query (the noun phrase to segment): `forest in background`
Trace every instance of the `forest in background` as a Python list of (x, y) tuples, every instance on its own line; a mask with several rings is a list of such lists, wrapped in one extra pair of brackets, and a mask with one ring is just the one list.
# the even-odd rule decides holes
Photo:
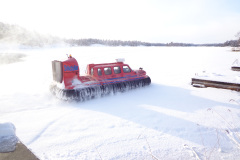
[(229, 40), (225, 42), (221, 43), (213, 43), (209, 44), (209, 43), (204, 44), (184, 43), (171, 42), (169, 43), (154, 43), (138, 41), (133, 41), (111, 40), (106, 40), (90, 38), (82, 39), (70, 39), (62, 38), (55, 36), (39, 34), (39, 33), (32, 31), (30, 31), (20, 26), (7, 24), (0, 22), (0, 43), (9, 44), (14, 44), (34, 47), (38, 47), (51, 46), (62, 44), (64, 44), (72, 46), (89, 46), (97, 44), (101, 45), (110, 46), (182, 46), (186, 47), (199, 46), (205, 46), (226, 47), (224, 46), (238, 47), (240, 44), (240, 32), (235, 36), (239, 39), (235, 40)]

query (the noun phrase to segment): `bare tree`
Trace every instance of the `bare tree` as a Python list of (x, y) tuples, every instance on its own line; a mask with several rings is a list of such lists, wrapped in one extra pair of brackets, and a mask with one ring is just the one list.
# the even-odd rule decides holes
[(240, 38), (240, 30), (235, 36), (235, 37)]

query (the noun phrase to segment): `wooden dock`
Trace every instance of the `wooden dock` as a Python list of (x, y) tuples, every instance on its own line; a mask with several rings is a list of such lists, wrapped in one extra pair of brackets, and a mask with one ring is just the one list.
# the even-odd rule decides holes
[(234, 52), (239, 52), (240, 51), (240, 47), (233, 47), (231, 50)]
[(240, 84), (236, 83), (226, 82), (221, 81), (207, 80), (195, 78), (192, 78), (192, 80), (191, 84), (195, 87), (212, 87), (216, 88), (227, 89), (236, 91), (240, 91)]
[(34, 155), (23, 143), (20, 142), (16, 144), (16, 148), (15, 151), (11, 152), (4, 153), (0, 153), (0, 160), (39, 160), (39, 158)]
[(232, 66), (231, 69), (231, 70), (236, 71), (240, 71), (240, 67), (236, 66)]

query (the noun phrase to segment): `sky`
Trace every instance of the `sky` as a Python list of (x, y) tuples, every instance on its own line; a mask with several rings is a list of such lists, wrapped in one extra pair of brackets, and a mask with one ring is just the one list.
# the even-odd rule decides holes
[(172, 42), (197, 43), (221, 43), (228, 40), (237, 39), (235, 36), (240, 30), (240, 0), (37, 0), (0, 0), (0, 22), (11, 24), (16, 24), (28, 29), (41, 33), (48, 34), (65, 38), (73, 38), (77, 39), (84, 38), (90, 38), (120, 40), (137, 40), (147, 42), (169, 43)]

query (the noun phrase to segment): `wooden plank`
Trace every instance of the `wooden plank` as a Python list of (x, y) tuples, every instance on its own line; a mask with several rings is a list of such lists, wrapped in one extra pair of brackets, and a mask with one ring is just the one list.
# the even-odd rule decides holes
[(207, 80), (195, 78), (192, 78), (192, 82), (191, 84), (196, 87), (200, 86), (205, 87), (212, 87), (216, 88), (227, 89), (231, 90), (240, 91), (240, 84), (236, 83), (227, 82), (219, 81)]
[(231, 70), (236, 71), (240, 71), (240, 67), (233, 66), (232, 65)]
[(16, 144), (16, 148), (15, 151), (11, 152), (4, 153), (0, 153), (0, 160), (38, 160), (40, 159), (36, 157), (23, 143), (20, 142)]

